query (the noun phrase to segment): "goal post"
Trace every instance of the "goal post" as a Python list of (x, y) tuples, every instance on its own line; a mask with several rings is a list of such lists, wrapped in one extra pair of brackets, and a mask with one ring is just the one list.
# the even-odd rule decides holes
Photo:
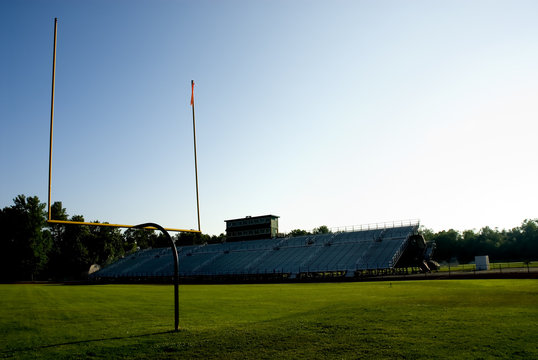
[[(84, 222), (65, 220), (56, 220), (52, 219), (51, 207), (52, 203), (52, 160), (53, 138), (54, 119), (55, 81), (57, 36), (58, 19), (54, 18), (53, 49), (52, 76), (50, 123), (48, 170), (48, 192), (47, 215), (47, 223), (52, 224), (71, 224), (76, 225), (99, 226), (121, 228), (133, 228), (140, 227), (137, 225), (132, 225), (116, 224), (93, 222)], [(198, 177), (197, 170), (196, 147), (196, 138), (194, 118), (194, 106), (193, 99), (194, 93), (192, 89), (191, 102), (193, 109), (193, 124), (194, 142), (195, 160), (196, 190), (196, 195), (198, 219), (198, 230), (174, 228), (158, 228), (150, 226), (144, 228), (152, 230), (158, 230), (162, 229), (167, 231), (176, 232), (180, 232), (201, 233), (200, 222), (200, 215), (198, 195)], [(194, 81), (191, 81), (192, 87), (194, 90)]]

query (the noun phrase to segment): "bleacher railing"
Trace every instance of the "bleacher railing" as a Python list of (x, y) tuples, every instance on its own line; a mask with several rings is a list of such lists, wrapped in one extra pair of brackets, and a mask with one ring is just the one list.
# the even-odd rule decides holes
[(409, 234), (406, 238), (404, 242), (402, 243), (398, 249), (394, 254), (392, 257), (391, 261), (389, 262), (389, 266), (392, 267), (396, 266), (397, 262), (401, 259), (400, 258), (406, 249), (409, 243), (409, 238), (411, 234)]
[(374, 223), (338, 227), (330, 228), (330, 232), (347, 232), (362, 231), (371, 230), (388, 229), (407, 226), (420, 226), (420, 219), (410, 219), (408, 220), (402, 220), (386, 222)]

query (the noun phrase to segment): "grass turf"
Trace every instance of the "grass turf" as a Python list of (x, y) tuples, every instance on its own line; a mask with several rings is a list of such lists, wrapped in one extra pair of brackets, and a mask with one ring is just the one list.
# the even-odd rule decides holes
[(180, 332), (173, 332), (173, 286), (135, 285), (68, 286), (64, 285), (0, 285), (0, 358), (257, 358), (290, 358), (313, 359), (317, 358), (458, 359), (499, 358), (538, 359), (538, 280), (437, 280), (427, 281), (309, 284), (231, 285), (180, 285)]

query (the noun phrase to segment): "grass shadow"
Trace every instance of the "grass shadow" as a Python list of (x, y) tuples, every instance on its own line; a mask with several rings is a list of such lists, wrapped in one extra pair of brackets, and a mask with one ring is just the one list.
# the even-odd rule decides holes
[(162, 335), (167, 334), (178, 333), (182, 330), (177, 331), (173, 330), (164, 331), (142, 334), (136, 335), (122, 336), (103, 338), (84, 340), (75, 341), (59, 343), (39, 346), (30, 347), (0, 351), (0, 353), (3, 357), (7, 355), (14, 355), (21, 352), (43, 350), (41, 349), (46, 349), (64, 346), (86, 344), (90, 343), (94, 343), (113, 340), (121, 340), (137, 338), (142, 338), (157, 335)]

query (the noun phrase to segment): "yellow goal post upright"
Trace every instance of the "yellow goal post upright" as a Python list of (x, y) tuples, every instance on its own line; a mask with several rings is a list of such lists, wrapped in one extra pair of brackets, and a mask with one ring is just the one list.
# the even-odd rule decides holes
[(179, 306), (178, 295), (179, 273), (179, 263), (177, 249), (173, 240), (168, 232), (178, 232), (201, 233), (199, 204), (198, 195), (198, 180), (196, 151), (196, 137), (194, 117), (194, 81), (191, 81), (192, 90), (191, 97), (191, 103), (193, 114), (194, 153), (195, 159), (196, 192), (198, 229), (199, 230), (174, 228), (165, 228), (155, 223), (149, 222), (137, 225), (113, 224), (109, 223), (87, 222), (64, 220), (56, 220), (52, 219), (51, 209), (52, 169), (53, 128), (54, 112), (55, 78), (56, 58), (57, 36), (57, 29), (58, 19), (54, 18), (54, 25), (53, 59), (52, 70), (51, 108), (50, 117), (49, 157), (48, 180), (47, 223), (51, 224), (68, 225), (79, 225), (122, 228), (135, 228), (161, 231), (168, 240), (170, 246), (174, 257), (174, 286), (175, 330), (178, 331), (179, 327)]
[[(50, 123), (49, 152), (48, 183), (47, 222), (53, 224), (69, 224), (78, 225), (99, 226), (103, 226), (121, 228), (133, 228), (138, 226), (136, 225), (114, 224), (107, 223), (83, 222), (64, 220), (58, 220), (52, 219), (51, 209), (52, 199), (52, 158), (53, 140), (54, 118), (55, 86), (56, 51), (57, 43), (57, 27), (58, 19), (54, 18), (54, 36), (53, 53), (52, 76), (51, 102)], [(162, 228), (165, 230), (173, 232), (180, 232), (201, 233), (200, 222), (198, 199), (198, 195), (197, 193), (198, 226), (198, 230), (177, 228)], [(198, 194), (197, 167), (197, 160), (195, 157), (196, 191)], [(146, 227), (149, 229), (156, 230), (156, 227)], [(194, 122), (193, 124), (193, 132), (194, 130)], [(196, 143), (196, 138), (193, 139)]]

